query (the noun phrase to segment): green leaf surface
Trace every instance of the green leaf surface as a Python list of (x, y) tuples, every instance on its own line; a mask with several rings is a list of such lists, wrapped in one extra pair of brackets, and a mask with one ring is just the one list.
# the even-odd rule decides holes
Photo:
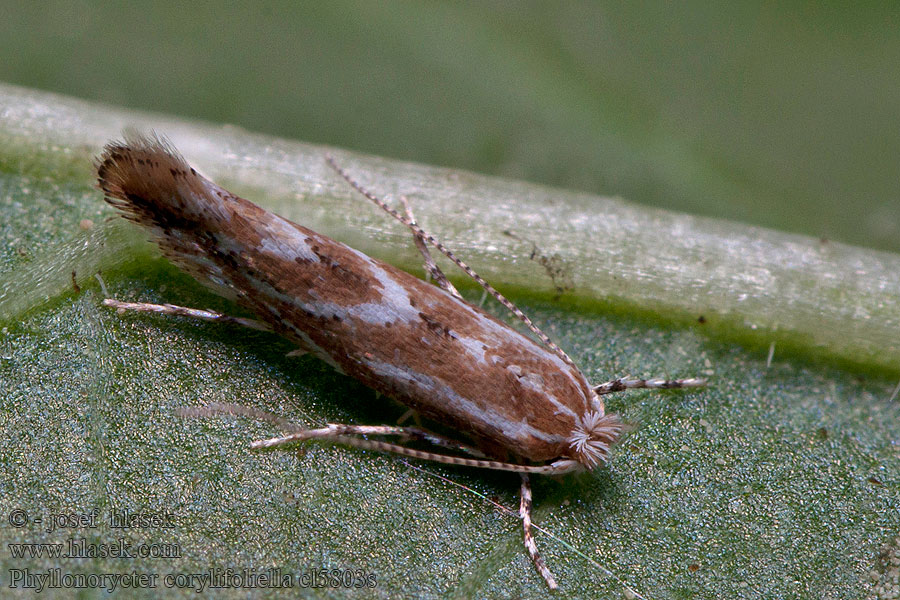
[[(548, 595), (522, 547), (519, 521), (490, 502), (516, 507), (517, 477), (404, 461), (375, 453), (311, 444), (299, 452), (249, 452), (248, 442), (275, 434), (271, 425), (230, 417), (186, 421), (177, 409), (225, 401), (267, 410), (306, 426), (329, 422), (394, 423), (404, 410), (311, 358), (287, 358), (290, 345), (275, 336), (177, 319), (117, 314), (102, 307), (98, 271), (112, 296), (236, 311), (160, 258), (139, 230), (121, 222), (93, 187), (92, 159), (104, 143), (128, 127), (164, 132), (198, 169), (225, 186), (286, 216), (417, 273), (420, 266), (408, 235), (351, 191), (324, 165), (322, 148), (215, 126), (114, 109), (4, 85), (0, 89), (0, 237), (0, 424), (0, 517), (3, 543), (68, 541), (146, 543), (173, 558), (16, 559), (3, 547), (0, 585), (9, 586), (13, 569), (99, 573), (160, 573), (157, 591), (166, 591), (164, 575), (222, 568), (266, 570), (356, 569), (376, 575), (376, 589), (306, 589), (309, 596), (542, 597)], [(635, 426), (605, 469), (590, 475), (536, 481), (535, 522), (544, 529), (537, 541), (562, 586), (561, 597), (621, 597), (629, 589), (647, 598), (864, 597), (881, 547), (900, 531), (900, 410), (893, 393), (900, 362), (900, 256), (735, 224), (648, 209), (627, 202), (335, 151), (338, 161), (380, 195), (408, 195), (421, 222), (523, 307), (597, 382), (616, 376), (707, 376), (711, 387), (693, 393), (633, 393), (611, 397), (607, 405)], [(174, 515), (175, 525), (113, 530), (107, 522), (110, 509)], [(48, 529), (32, 520), (58, 513), (84, 514), (99, 509), (98, 527)], [(17, 509), (31, 519), (19, 528), (7, 519)], [(482, 295), (470, 285), (464, 292), (476, 303)], [(218, 590), (224, 598), (246, 592)]]

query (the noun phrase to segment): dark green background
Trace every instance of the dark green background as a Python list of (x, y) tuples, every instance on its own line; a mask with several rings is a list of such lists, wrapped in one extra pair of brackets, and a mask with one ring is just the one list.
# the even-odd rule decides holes
[(715, 215), (882, 249), (900, 250), (900, 188), (896, 164), (900, 149), (900, 33), (900, 10), (895, 3), (717, 3), (469, 2), (416, 2), (381, 3), (364, 1), (231, 3), (0, 2), (0, 80), (128, 106), (232, 123), (257, 131), (439, 165), (452, 166), (589, 191), (700, 214)]

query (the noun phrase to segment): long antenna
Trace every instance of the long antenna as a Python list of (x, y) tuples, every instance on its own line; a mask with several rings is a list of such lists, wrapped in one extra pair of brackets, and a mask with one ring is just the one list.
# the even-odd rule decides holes
[(422, 229), (419, 225), (402, 215), (360, 184), (338, 165), (331, 154), (326, 154), (326, 162), (353, 188), (386, 212), (409, 228), (413, 233), (426, 241), (453, 262), (520, 320), (549, 348), (554, 352), (565, 362), (574, 368), (578, 369), (570, 357), (556, 344), (526, 315), (511, 301), (505, 297), (439, 241)]

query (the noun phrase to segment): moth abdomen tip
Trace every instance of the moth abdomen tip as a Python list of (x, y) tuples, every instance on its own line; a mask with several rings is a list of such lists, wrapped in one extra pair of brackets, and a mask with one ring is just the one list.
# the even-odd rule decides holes
[(187, 210), (200, 214), (209, 195), (208, 182), (187, 165), (183, 157), (163, 138), (155, 134), (146, 135), (131, 131), (125, 131), (122, 141), (110, 141), (104, 148), (96, 163), (98, 187), (102, 190), (108, 203), (125, 214), (137, 217), (138, 222), (158, 224), (183, 222)]

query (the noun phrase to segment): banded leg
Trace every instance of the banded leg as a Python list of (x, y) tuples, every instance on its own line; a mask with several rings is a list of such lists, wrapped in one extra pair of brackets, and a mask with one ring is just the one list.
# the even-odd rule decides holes
[(558, 587), (557, 582), (543, 559), (539, 553), (533, 536), (531, 515), (532, 511), (532, 492), (529, 478), (527, 474), (522, 473), (520, 509), (520, 516), (523, 522), (523, 533), (524, 543), (530, 557), (535, 567), (550, 589), (555, 591)]
[(426, 272), (434, 279), (438, 286), (457, 298), (462, 299), (458, 291), (446, 277), (438, 265), (434, 261), (426, 244), (424, 234), (418, 232), (416, 228), (421, 229), (417, 223), (409, 203), (405, 196), (401, 196), (400, 199), (404, 207), (405, 212), (410, 224), (416, 227), (410, 230), (413, 232), (414, 242), (417, 248), (424, 257), (424, 267)]
[(234, 317), (210, 310), (191, 308), (168, 304), (161, 305), (148, 303), (140, 303), (124, 302), (110, 298), (102, 300), (103, 305), (122, 311), (130, 310), (138, 312), (144, 312), (168, 315), (181, 316), (216, 322), (235, 324), (261, 331), (272, 332), (272, 328), (267, 324), (261, 321), (240, 317)]
[[(387, 435), (398, 430), (405, 430), (414, 428), (399, 428), (391, 426), (371, 427), (337, 424), (330, 424), (323, 428), (302, 430), (283, 436), (257, 441), (250, 444), (252, 449), (274, 448), (307, 440), (314, 439), (370, 450), (397, 454), (402, 456), (446, 464), (505, 471), (551, 475), (566, 473), (582, 469), (580, 464), (573, 460), (563, 459), (544, 465), (526, 465), (486, 459), (462, 457), (418, 450), (397, 444), (354, 437), (361, 431), (371, 434), (376, 431), (380, 435)], [(452, 446), (465, 448), (461, 444), (451, 441)]]
[[(341, 435), (354, 435), (397, 436), (429, 443), (433, 445), (467, 453), (473, 456), (484, 458), (483, 453), (458, 441), (438, 435), (419, 427), (344, 425), (330, 424), (325, 428)], [(240, 416), (268, 423), (292, 434), (305, 434), (308, 430), (270, 412), (255, 408), (232, 403), (212, 402), (200, 407), (188, 407), (177, 409), (177, 414), (182, 417), (201, 418), (219, 416)], [(277, 441), (282, 438), (272, 438)]]
[[(114, 308), (121, 312), (128, 310), (166, 315), (181, 316), (214, 322), (233, 324), (265, 332), (273, 332), (272, 328), (267, 323), (258, 320), (240, 317), (234, 317), (206, 309), (198, 309), (169, 304), (160, 305), (149, 303), (141, 303), (123, 302), (112, 298), (108, 298), (101, 301), (104, 306)], [(309, 353), (307, 349), (298, 348), (286, 353), (290, 357), (298, 357)]]
[(382, 436), (397, 436), (408, 439), (426, 442), (436, 446), (463, 452), (475, 457), (484, 458), (484, 454), (478, 450), (450, 438), (438, 435), (419, 427), (381, 426), (328, 424), (327, 428), (329, 428), (339, 435)]
[(703, 387), (707, 385), (707, 381), (702, 378), (670, 379), (657, 378), (649, 379), (642, 379), (620, 378), (593, 386), (593, 391), (599, 395), (603, 395), (630, 389), (671, 389), (694, 388)]

